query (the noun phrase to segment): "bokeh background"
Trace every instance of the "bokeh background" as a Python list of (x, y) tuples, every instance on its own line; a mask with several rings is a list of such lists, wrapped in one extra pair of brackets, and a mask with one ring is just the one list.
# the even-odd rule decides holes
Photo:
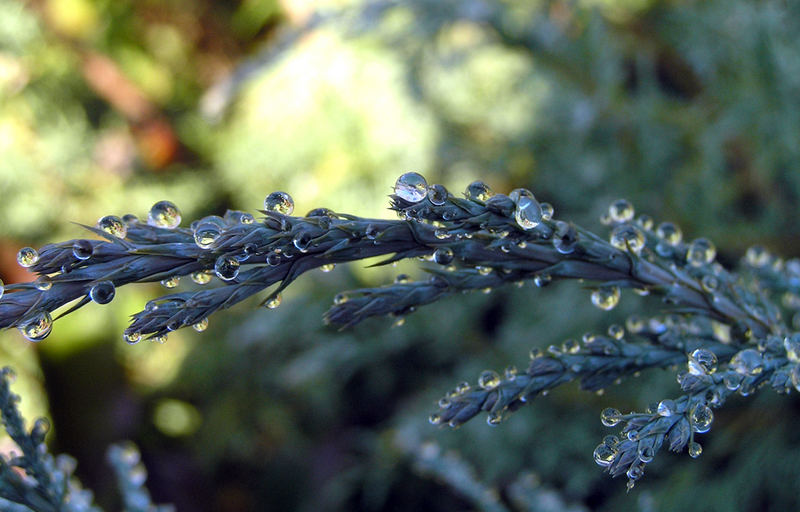
[[(678, 222), (687, 236), (714, 239), (722, 262), (735, 265), (748, 245), (758, 243), (790, 257), (800, 252), (798, 210), (800, 188), (800, 9), (794, 2), (726, 0), (406, 0), (402, 2), (345, 0), (0, 0), (0, 276), (7, 283), (33, 279), (14, 262), (19, 247), (86, 236), (74, 222), (91, 224), (103, 214), (145, 214), (153, 202), (170, 198), (189, 220), (233, 208), (255, 212), (271, 190), (290, 191), (299, 214), (319, 206), (363, 216), (391, 217), (386, 199), (398, 174), (413, 169), (457, 192), (477, 178), (503, 193), (524, 185), (555, 206), (556, 215), (602, 231), (598, 218), (612, 200), (623, 196), (656, 219)], [(670, 371), (643, 375), (596, 396), (571, 385), (539, 399), (494, 429), (478, 418), (456, 431), (437, 429), (426, 422), (439, 397), (461, 380), (475, 381), (481, 370), (527, 365), (528, 351), (624, 320), (632, 312), (659, 312), (659, 303), (628, 295), (611, 315), (592, 308), (579, 283), (557, 283), (542, 291), (531, 286), (453, 298), (422, 309), (397, 328), (386, 318), (340, 332), (323, 325), (321, 316), (338, 290), (383, 284), (401, 272), (422, 276), (414, 262), (397, 268), (368, 269), (360, 263), (302, 278), (284, 293), (282, 307), (272, 311), (257, 308), (254, 300), (212, 317), (208, 332), (173, 332), (166, 344), (127, 345), (120, 336), (129, 315), (166, 290), (157, 285), (126, 286), (108, 306), (91, 305), (56, 322), (52, 335), (39, 345), (26, 342), (16, 331), (0, 332), (0, 363), (16, 366), (24, 413), (52, 418), (51, 449), (78, 458), (77, 474), (108, 511), (120, 508), (103, 455), (109, 443), (130, 438), (141, 447), (156, 501), (175, 503), (180, 511), (321, 510), (787, 510), (800, 508), (800, 401), (764, 390), (758, 396), (731, 401), (719, 411), (700, 458), (662, 453), (630, 494), (593, 464), (592, 449), (609, 430), (599, 423), (599, 411), (606, 406), (637, 410), (680, 391)]]

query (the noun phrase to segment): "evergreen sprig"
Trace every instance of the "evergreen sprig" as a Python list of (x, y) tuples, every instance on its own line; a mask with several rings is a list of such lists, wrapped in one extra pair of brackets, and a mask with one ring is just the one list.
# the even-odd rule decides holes
[[(431, 416), (431, 423), (458, 426), (484, 410), (493, 425), (526, 402), (568, 381), (579, 380), (582, 388), (597, 391), (622, 378), (646, 369), (687, 364), (688, 371), (678, 378), (685, 395), (664, 401), (647, 413), (622, 414), (608, 408), (602, 419), (606, 425), (625, 424), (623, 441), (608, 438), (595, 451), (595, 459), (613, 475), (627, 474), (631, 486), (664, 442), (672, 449), (700, 453), (693, 434), (705, 432), (716, 408), (734, 391), (745, 396), (767, 382), (780, 391), (800, 386), (800, 345), (783, 318), (800, 304), (800, 261), (785, 262), (756, 247), (748, 250), (741, 273), (730, 272), (715, 261), (716, 247), (706, 238), (684, 241), (680, 228), (666, 221), (656, 226), (646, 214), (635, 218), (633, 206), (623, 199), (613, 203), (602, 220), (612, 230), (607, 238), (554, 216), (552, 205), (540, 203), (528, 189), (517, 189), (506, 195), (493, 193), (484, 182), (470, 183), (463, 198), (452, 195), (441, 185), (430, 185), (418, 173), (406, 173), (397, 180), (390, 202), (400, 219), (369, 219), (318, 208), (302, 217), (292, 216), (294, 205), (290, 195), (280, 191), (268, 195), (260, 222), (247, 212), (229, 211), (223, 217), (209, 216), (181, 229), (179, 210), (166, 200), (155, 204), (146, 223), (133, 216), (103, 218), (90, 230), (105, 240), (78, 239), (20, 251), (18, 260), (41, 276), (33, 283), (9, 285), (0, 301), (0, 327), (18, 327), (27, 338), (37, 342), (50, 333), (53, 311), (74, 302), (64, 315), (92, 301), (103, 304), (112, 300), (116, 287), (135, 282), (160, 281), (170, 289), (187, 274), (199, 285), (207, 285), (216, 275), (220, 286), (168, 294), (149, 302), (125, 331), (125, 339), (132, 344), (144, 338), (163, 341), (169, 332), (189, 325), (203, 331), (210, 316), (272, 286), (262, 304), (274, 308), (280, 301), (280, 292), (301, 275), (315, 268), (329, 269), (335, 264), (384, 255), (380, 265), (415, 257), (426, 261), (430, 279), (413, 282), (403, 275), (389, 285), (343, 292), (336, 297), (324, 320), (346, 328), (372, 316), (389, 315), (400, 320), (417, 308), (458, 292), (483, 290), (530, 280), (542, 288), (553, 280), (574, 279), (592, 283), (591, 301), (599, 308), (610, 311), (619, 303), (621, 287), (663, 299), (666, 314), (645, 320), (630, 319), (626, 327), (612, 326), (607, 335), (591, 335), (550, 348), (547, 354), (534, 353), (525, 373), (510, 367), (502, 375), (486, 370), (475, 388), (464, 382), (440, 401), (440, 411)], [(774, 294), (783, 294), (783, 304), (773, 303)]]

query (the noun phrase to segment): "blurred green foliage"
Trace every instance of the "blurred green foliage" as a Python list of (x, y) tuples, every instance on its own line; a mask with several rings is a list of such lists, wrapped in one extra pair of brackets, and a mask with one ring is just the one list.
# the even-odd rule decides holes
[[(231, 208), (254, 211), (272, 189), (289, 191), (301, 213), (319, 205), (364, 216), (383, 216), (395, 176), (412, 168), (453, 190), (481, 178), (501, 192), (524, 185), (555, 206), (557, 215), (593, 227), (610, 201), (622, 195), (654, 218), (679, 222), (687, 236), (714, 238), (723, 262), (735, 262), (748, 244), (760, 243), (788, 256), (798, 254), (797, 206), (800, 193), (799, 9), (791, 2), (628, 0), (321, 2), (246, 0), (240, 2), (97, 0), (0, 0), (0, 272), (6, 282), (29, 279), (12, 261), (18, 247), (84, 235), (71, 221), (91, 224), (103, 214), (144, 213), (154, 201), (168, 198), (181, 206), (185, 221)], [(553, 501), (576, 509), (707, 510), (785, 510), (799, 507), (798, 401), (769, 395), (734, 402), (721, 411), (700, 459), (665, 455), (629, 496), (592, 463), (591, 450), (605, 433), (597, 414), (607, 404), (636, 410), (679, 389), (667, 374), (645, 375), (597, 397), (568, 386), (493, 429), (476, 421), (457, 431), (437, 430), (424, 421), (438, 398), (460, 380), (474, 380), (482, 369), (527, 364), (527, 352), (621, 320), (632, 311), (657, 311), (658, 305), (627, 295), (618, 311), (600, 316), (576, 285), (562, 284), (541, 292), (528, 287), (448, 300), (412, 315), (402, 328), (391, 328), (389, 319), (336, 333), (318, 320), (337, 290), (384, 282), (400, 271), (416, 272), (411, 264), (384, 271), (353, 266), (299, 281), (275, 312), (242, 307), (216, 317), (207, 333), (175, 333), (166, 345), (125, 345), (120, 337), (126, 316), (159, 292), (155, 286), (121, 291), (112, 305), (88, 307), (58, 322), (52, 336), (39, 346), (28, 345), (16, 332), (0, 333), (0, 354), (19, 369), (26, 415), (47, 414), (53, 419), (57, 447), (79, 458), (78, 474), (106, 507), (114, 504), (102, 459), (106, 444), (129, 436), (141, 445), (155, 499), (177, 503), (179, 510), (442, 510), (487, 509), (544, 510)], [(433, 459), (463, 478), (442, 478)], [(430, 457), (456, 449), (458, 458)]]

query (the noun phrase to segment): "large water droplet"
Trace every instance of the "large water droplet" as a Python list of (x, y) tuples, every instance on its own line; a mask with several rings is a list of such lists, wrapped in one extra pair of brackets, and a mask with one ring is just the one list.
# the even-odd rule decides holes
[(226, 256), (220, 256), (215, 263), (214, 271), (218, 278), (224, 281), (229, 281), (234, 279), (238, 274), (240, 265), (239, 261), (232, 257)]
[(667, 417), (671, 416), (676, 413), (677, 409), (677, 405), (673, 400), (669, 399), (665, 399), (658, 403), (656, 412), (661, 416)]
[(693, 266), (698, 267), (709, 264), (713, 261), (716, 255), (716, 250), (714, 244), (706, 238), (698, 238), (691, 243), (687, 249), (686, 258), (689, 264)]
[(97, 228), (110, 235), (117, 238), (125, 238), (127, 234), (127, 226), (118, 216), (108, 215), (99, 219), (97, 223)]
[(426, 197), (428, 189), (427, 182), (423, 176), (415, 172), (407, 172), (400, 176), (395, 183), (394, 190), (395, 195), (407, 202), (412, 203), (417, 203)]
[(110, 281), (101, 281), (91, 286), (89, 293), (89, 298), (94, 302), (98, 304), (106, 304), (112, 301), (115, 295), (115, 285)]
[(148, 224), (155, 227), (170, 229), (176, 228), (181, 223), (181, 213), (176, 205), (169, 201), (159, 201), (152, 206), (148, 214)]
[(217, 223), (202, 219), (194, 228), (194, 238), (196, 245), (202, 249), (210, 249), (221, 235), (223, 228)]
[(294, 203), (292, 198), (288, 193), (280, 191), (276, 191), (271, 193), (265, 198), (264, 207), (265, 210), (279, 213), (285, 215), (291, 215), (294, 209)]
[(534, 228), (542, 222), (542, 208), (531, 192), (523, 187), (510, 192), (509, 196), (515, 204), (515, 220), (520, 227), (526, 230)]
[(747, 376), (752, 376), (760, 374), (763, 369), (763, 359), (760, 353), (754, 349), (746, 349), (736, 353), (730, 361), (729, 366), (738, 373)]
[(693, 375), (707, 375), (715, 372), (717, 363), (717, 358), (715, 354), (709, 350), (701, 348), (698, 348), (689, 355), (687, 364), (689, 373)]
[(91, 257), (93, 253), (93, 244), (89, 240), (81, 239), (73, 242), (72, 252), (74, 257), (80, 260), (85, 260)]
[(620, 224), (613, 229), (610, 236), (610, 241), (611, 245), (618, 249), (631, 252), (635, 254), (640, 254), (645, 244), (645, 236), (642, 230), (638, 227), (632, 224)]
[(1, 299), (3, 295), (5, 290), (4, 283), (1, 278), (0, 280), (0, 297)]
[(710, 430), (710, 427), (714, 417), (712, 410), (707, 406), (703, 404), (699, 404), (691, 411), (690, 420), (691, 421), (693, 430), (698, 433), (704, 433)]
[(595, 449), (593, 453), (594, 460), (599, 466), (603, 467), (607, 467), (612, 463), (617, 452), (616, 449), (610, 446), (605, 443), (600, 443)]
[(656, 234), (670, 246), (674, 246), (680, 243), (682, 239), (682, 232), (678, 226), (670, 222), (663, 222), (657, 227)]
[(45, 275), (40, 275), (42, 276), (37, 277), (35, 281), (34, 280), (34, 285), (37, 289), (41, 291), (45, 291), (49, 290), (52, 286), (52, 281), (49, 276)]
[(467, 199), (484, 203), (490, 199), (494, 194), (490, 187), (485, 183), (481, 181), (475, 181), (468, 185), (465, 191), (465, 195)]
[(137, 332), (127, 332), (127, 330), (124, 334), (124, 339), (128, 344), (133, 345), (138, 343), (142, 338), (141, 333)]
[(616, 286), (605, 286), (594, 290), (591, 294), (591, 298), (592, 304), (601, 309), (608, 311), (614, 309), (619, 302), (620, 296), (620, 289)]
[(193, 329), (198, 332), (202, 332), (206, 330), (209, 322), (207, 317), (201, 319), (197, 322), (192, 325)]
[(25, 247), (20, 249), (17, 255), (17, 260), (20, 266), (27, 268), (31, 267), (37, 263), (39, 259), (39, 255), (37, 251), (30, 247)]
[(618, 424), (622, 420), (620, 411), (614, 408), (605, 408), (601, 413), (601, 421), (604, 426), (608, 427), (612, 427)]
[(35, 342), (39, 342), (48, 336), (52, 329), (52, 318), (49, 312), (44, 310), (40, 310), (35, 312), (30, 316), (23, 319), (18, 327), (21, 334), (30, 341)]
[(634, 213), (634, 207), (630, 202), (624, 199), (620, 199), (613, 202), (609, 207), (608, 213), (612, 222), (627, 222), (633, 219)]
[(478, 380), (478, 384), (482, 389), (487, 390), (491, 390), (495, 388), (499, 385), (501, 381), (499, 375), (495, 371), (491, 370), (484, 370), (480, 375)]

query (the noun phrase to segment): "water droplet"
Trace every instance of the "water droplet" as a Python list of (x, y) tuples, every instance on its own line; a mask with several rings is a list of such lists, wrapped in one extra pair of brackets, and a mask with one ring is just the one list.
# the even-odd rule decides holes
[(153, 336), (149, 338), (149, 342), (150, 341), (154, 343), (162, 344), (166, 343), (167, 339), (168, 339), (167, 334), (161, 334), (159, 335)]
[(482, 389), (487, 390), (491, 390), (495, 388), (499, 385), (501, 381), (499, 375), (495, 372), (491, 370), (484, 370), (480, 375), (478, 380), (478, 384)]
[(139, 221), (138, 217), (136, 215), (129, 213), (130, 214), (126, 214), (120, 219), (129, 227), (139, 222)]
[(214, 271), (218, 278), (224, 281), (229, 281), (235, 279), (239, 272), (240, 262), (234, 258), (226, 256), (221, 256), (215, 261)]
[(94, 302), (98, 304), (106, 304), (112, 301), (115, 295), (115, 285), (110, 281), (107, 280), (98, 282), (92, 285), (89, 291), (89, 298)]
[(452, 402), (448, 396), (441, 398), (438, 402), (438, 406), (445, 409), (450, 407), (452, 406)]
[(681, 242), (682, 238), (682, 232), (678, 226), (670, 222), (663, 222), (657, 227), (656, 234), (670, 246), (675, 246)]
[(324, 264), (319, 267), (321, 271), (326, 273), (330, 272), (335, 268), (335, 264), (334, 263), (330, 263), (328, 264)]
[(644, 230), (648, 231), (652, 229), (654, 222), (651, 216), (643, 214), (636, 218), (636, 223)]
[(47, 419), (42, 417), (35, 420), (34, 424), (31, 430), (31, 437), (37, 440), (43, 440), (46, 435), (50, 430), (50, 423)]
[(669, 417), (676, 413), (677, 409), (677, 405), (672, 399), (666, 399), (659, 402), (656, 411), (660, 416)]
[(17, 260), (20, 266), (27, 268), (31, 267), (37, 263), (39, 259), (39, 255), (37, 251), (30, 247), (25, 247), (20, 249), (17, 255)]
[(272, 251), (266, 255), (266, 263), (270, 266), (276, 266), (280, 264), (280, 260), (281, 258), (280, 254), (276, 251)]
[(754, 349), (746, 349), (736, 353), (730, 361), (729, 366), (738, 373), (747, 376), (752, 376), (760, 374), (763, 369), (763, 359), (760, 353)]
[(632, 224), (622, 224), (615, 227), (611, 233), (610, 238), (611, 245), (618, 249), (631, 252), (638, 255), (640, 254), (645, 245), (645, 236), (642, 230), (638, 227)]
[(494, 412), (490, 412), (487, 417), (487, 424), (490, 426), (496, 426), (503, 422), (503, 415), (502, 411), (496, 411)]
[(542, 350), (537, 347), (535, 347), (530, 349), (529, 354), (529, 358), (532, 360), (537, 358), (541, 356), (542, 354)]
[(508, 196), (515, 202), (515, 220), (520, 227), (526, 230), (534, 228), (540, 224), (542, 220), (542, 210), (541, 206), (530, 191), (521, 187), (511, 192)]
[(705, 238), (698, 238), (691, 242), (687, 250), (686, 257), (688, 263), (694, 267), (698, 267), (709, 264), (713, 261), (716, 255), (716, 249), (712, 242)]
[(541, 288), (545, 287), (552, 282), (552, 278), (550, 274), (545, 273), (541, 273), (534, 276), (533, 281), (535, 286)]
[(771, 257), (769, 252), (763, 246), (753, 246), (748, 248), (745, 255), (745, 260), (748, 265), (758, 268), (766, 266), (770, 261)]
[(800, 333), (795, 333), (790, 336), (785, 337), (783, 342), (784, 348), (786, 352), (788, 360), (793, 363), (800, 363)]
[(448, 247), (439, 247), (433, 254), (433, 258), (435, 262), (441, 265), (447, 265), (451, 263), (454, 258), (454, 254), (452, 250)]
[(577, 354), (580, 350), (580, 344), (574, 339), (569, 338), (562, 345), (562, 352), (566, 354)]
[(176, 205), (169, 201), (159, 201), (152, 206), (148, 215), (148, 224), (155, 227), (170, 229), (176, 228), (181, 223), (181, 213)]
[(620, 422), (622, 418), (621, 412), (614, 408), (605, 408), (601, 413), (601, 421), (604, 426), (608, 427), (612, 427), (616, 425)]
[(198, 332), (202, 332), (206, 330), (209, 322), (207, 317), (205, 317), (200, 320), (192, 325), (193, 329)]
[(620, 340), (624, 337), (625, 333), (624, 329), (621, 325), (617, 324), (612, 324), (608, 329), (607, 333), (611, 337), (616, 340)]
[(507, 366), (504, 371), (504, 375), (505, 379), (509, 381), (513, 381), (515, 379), (518, 372), (517, 368), (515, 366), (511, 365), (512, 366)]
[(89, 240), (81, 239), (73, 242), (72, 250), (74, 257), (80, 260), (85, 260), (91, 257), (93, 250), (93, 244)]
[(551, 204), (543, 201), (540, 205), (542, 212), (542, 221), (550, 221), (554, 213), (554, 208)]
[(713, 422), (714, 416), (712, 410), (707, 406), (703, 404), (699, 404), (691, 411), (690, 420), (691, 421), (693, 430), (698, 433), (704, 433), (710, 430), (711, 423)]
[(689, 455), (693, 458), (697, 458), (701, 455), (703, 450), (701, 445), (698, 443), (693, 441), (689, 443), (688, 450)]
[(0, 299), (3, 296), (5, 291), (4, 283), (1, 278), (0, 281)]
[(715, 276), (711, 275), (704, 275), (701, 279), (701, 285), (704, 291), (711, 293), (717, 290), (719, 286), (719, 280)]
[(212, 276), (210, 271), (202, 270), (191, 273), (190, 277), (193, 282), (197, 284), (202, 285), (208, 284), (211, 280)]
[(630, 481), (635, 481), (641, 479), (644, 474), (644, 465), (639, 463), (634, 462), (629, 468), (626, 474)]
[(52, 282), (49, 276), (45, 275), (40, 276), (35, 279), (34, 284), (37, 290), (41, 291), (45, 291), (49, 290), (52, 286)]
[(640, 461), (644, 463), (649, 463), (654, 459), (655, 453), (651, 446), (639, 446), (637, 452), (637, 454)]
[(429, 416), (429, 423), (433, 424), (434, 425), (438, 425), (442, 422), (441, 417), (438, 413), (434, 413)]
[(474, 181), (468, 185), (464, 193), (466, 198), (473, 201), (485, 202), (489, 200), (494, 194), (490, 187), (485, 183), (481, 181)]
[(173, 276), (168, 278), (161, 280), (161, 285), (168, 289), (176, 288), (179, 284), (180, 278), (177, 276)]
[(264, 205), (265, 210), (279, 213), (285, 215), (291, 215), (294, 209), (294, 203), (292, 198), (288, 193), (280, 191), (276, 191), (271, 193), (265, 198)]
[(640, 316), (636, 315), (632, 315), (627, 318), (626, 323), (626, 327), (628, 331), (635, 334), (640, 332), (644, 329), (645, 325), (644, 321)]
[(437, 229), (434, 231), (434, 235), (438, 240), (443, 240), (447, 239), (451, 237), (451, 234), (445, 229)]
[(127, 344), (133, 345), (138, 343), (142, 338), (141, 333), (136, 331), (134, 332), (127, 332), (126, 330), (123, 337)]
[(790, 374), (790, 378), (792, 386), (800, 393), (800, 364), (795, 364), (792, 368)]
[(443, 185), (438, 184), (434, 184), (429, 187), (427, 192), (427, 196), (429, 200), (433, 205), (440, 206), (444, 204), (447, 200), (449, 193)]
[(302, 253), (307, 252), (311, 244), (312, 240), (311, 234), (307, 231), (300, 231), (294, 235), (292, 240), (294, 247)]
[(127, 234), (127, 225), (118, 217), (112, 215), (108, 215), (99, 219), (96, 226), (102, 231), (116, 238), (125, 238)]
[(578, 235), (577, 231), (573, 225), (567, 222), (561, 221), (556, 221), (556, 227), (554, 235), (552, 239), (553, 244), (557, 251), (562, 254), (569, 254), (573, 252), (578, 241)]
[(30, 316), (23, 319), (18, 327), (21, 334), (30, 341), (35, 342), (39, 342), (48, 336), (52, 329), (52, 318), (49, 312), (45, 310), (40, 310), (35, 312)]
[(484, 276), (488, 275), (494, 270), (490, 267), (484, 266), (476, 266), (475, 268), (478, 272), (480, 275)]
[(409, 203), (417, 203), (426, 197), (428, 189), (427, 181), (421, 174), (414, 172), (407, 172), (400, 176), (395, 183), (394, 190), (395, 195), (401, 199)]
[(281, 294), (278, 294), (274, 296), (269, 298), (265, 303), (265, 307), (269, 309), (275, 309), (281, 305), (282, 299)]
[(612, 222), (627, 222), (633, 219), (634, 213), (634, 207), (630, 202), (624, 199), (620, 199), (613, 202), (609, 207), (608, 213)]
[(601, 309), (608, 311), (614, 309), (619, 302), (620, 296), (620, 289), (616, 286), (605, 286), (594, 290), (591, 294), (591, 300), (592, 304)]
[(202, 249), (210, 249), (221, 236), (223, 228), (217, 223), (202, 219), (194, 228), (194, 240), (197, 246)]
[(689, 355), (687, 364), (689, 373), (693, 375), (706, 375), (714, 373), (716, 371), (717, 359), (716, 355), (708, 349), (698, 348)]
[(349, 300), (349, 298), (346, 294), (342, 293), (336, 294), (333, 300), (334, 305), (341, 305), (345, 303)]

